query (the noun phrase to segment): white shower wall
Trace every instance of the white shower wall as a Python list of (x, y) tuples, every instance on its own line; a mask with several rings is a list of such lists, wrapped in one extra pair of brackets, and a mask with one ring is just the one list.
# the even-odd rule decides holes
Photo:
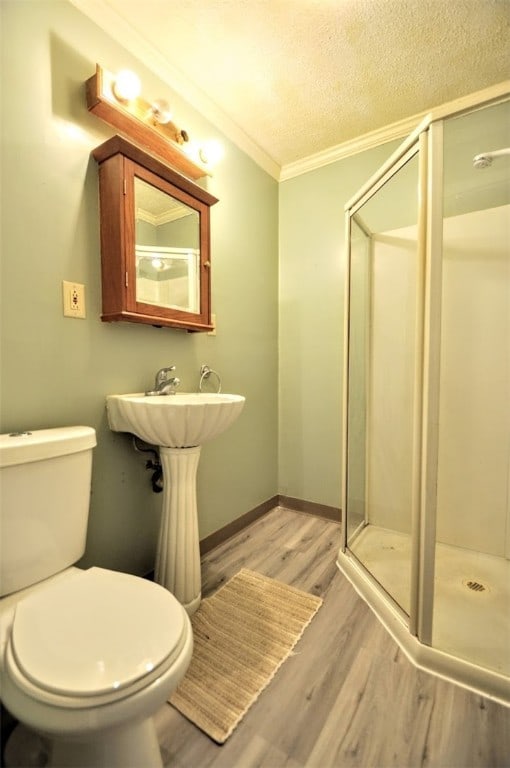
[(447, 218), (444, 222), (444, 241), (441, 362), (437, 539), (442, 542), (499, 556), (505, 555), (505, 537), (508, 533), (508, 481), (510, 446), (510, 205)]
[[(440, 542), (500, 556), (504, 555), (510, 529), (508, 502), (510, 434), (510, 205), (444, 219), (443, 281), (437, 533)], [(413, 376), (415, 347), (416, 269), (416, 227), (407, 227), (380, 235), (373, 239), (371, 342), (368, 370), (369, 388), (367, 474), (367, 496), (370, 521), (376, 525), (406, 533), (410, 533)]]

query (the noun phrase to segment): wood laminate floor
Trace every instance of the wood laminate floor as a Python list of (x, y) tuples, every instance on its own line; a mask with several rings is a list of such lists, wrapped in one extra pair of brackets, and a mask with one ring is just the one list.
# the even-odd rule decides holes
[(157, 713), (156, 722), (165, 764), (169, 768), (380, 768), (510, 768), (510, 709), (414, 668), (335, 565), (341, 529), (336, 523), (279, 507), (208, 554), (202, 560), (203, 596), (209, 595), (244, 566), (323, 597), (325, 602), (286, 662), (223, 747), (214, 743), (168, 704)]

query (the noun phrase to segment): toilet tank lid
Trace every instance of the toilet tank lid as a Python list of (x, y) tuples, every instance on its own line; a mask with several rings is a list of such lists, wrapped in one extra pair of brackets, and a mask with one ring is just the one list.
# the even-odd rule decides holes
[(5, 434), (0, 435), (0, 467), (5, 467), (28, 463), (75, 453), (93, 448), (96, 444), (96, 434), (93, 428), (85, 426), (74, 426)]

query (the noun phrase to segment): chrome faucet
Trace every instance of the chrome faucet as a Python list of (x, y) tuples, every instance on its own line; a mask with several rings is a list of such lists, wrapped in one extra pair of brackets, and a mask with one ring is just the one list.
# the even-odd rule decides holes
[(175, 365), (162, 368), (156, 373), (155, 382), (153, 390), (146, 391), (145, 396), (162, 395), (175, 395), (177, 387), (181, 384), (179, 377), (168, 377), (167, 374), (175, 370)]

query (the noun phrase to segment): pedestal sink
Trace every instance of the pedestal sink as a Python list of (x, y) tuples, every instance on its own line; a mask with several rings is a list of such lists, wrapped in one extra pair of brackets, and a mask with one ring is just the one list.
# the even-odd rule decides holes
[(201, 577), (196, 492), (196, 475), (202, 444), (221, 434), (236, 420), (244, 406), (245, 398), (239, 395), (196, 393), (183, 393), (147, 396), (140, 394), (112, 395), (107, 397), (107, 413), (110, 430), (131, 433), (148, 443), (158, 446), (164, 479), (163, 506), (155, 569), (155, 580), (174, 594), (191, 616), (199, 607), (201, 596)]

